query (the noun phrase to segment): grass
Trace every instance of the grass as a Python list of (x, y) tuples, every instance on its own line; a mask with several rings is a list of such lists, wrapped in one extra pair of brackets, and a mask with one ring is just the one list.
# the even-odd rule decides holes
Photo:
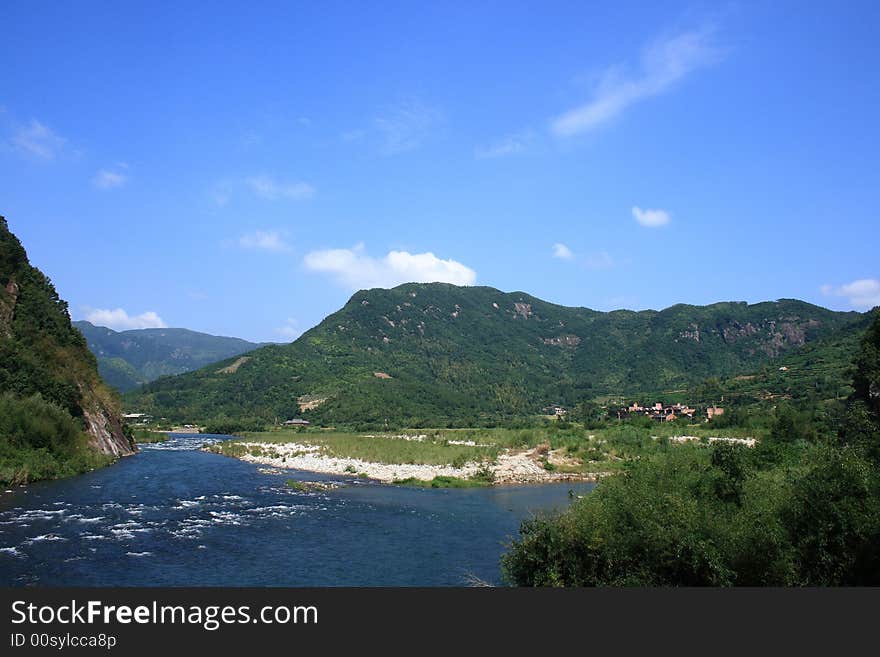
[[(712, 436), (741, 438), (748, 437), (763, 438), (762, 431), (738, 427), (720, 428), (702, 422), (692, 423), (679, 420), (673, 423), (659, 423), (640, 421), (613, 422), (599, 429), (586, 429), (574, 423), (558, 423), (545, 428), (514, 429), (490, 428), (421, 430), (404, 433), (349, 433), (318, 430), (284, 429), (245, 433), (241, 440), (224, 441), (210, 447), (211, 451), (229, 456), (279, 456), (273, 445), (292, 443), (320, 447), (320, 454), (340, 458), (352, 458), (372, 463), (463, 466), (467, 463), (482, 463), (483, 467), (476, 475), (468, 479), (440, 476), (430, 480), (412, 478), (394, 482), (402, 485), (439, 488), (460, 488), (492, 485), (494, 475), (489, 467), (505, 450), (534, 449), (541, 466), (549, 472), (572, 473), (611, 473), (619, 471), (628, 463), (671, 448), (670, 437), (685, 435), (706, 438)], [(405, 439), (401, 435), (420, 436), (419, 440)], [(261, 445), (246, 445), (245, 442), (259, 442)], [(351, 474), (355, 474), (355, 468), (350, 467)]]
[[(496, 445), (481, 447), (465, 445), (450, 445), (443, 436), (444, 432), (415, 432), (419, 435), (428, 435), (423, 441), (409, 440), (393, 437), (400, 434), (364, 434), (332, 432), (310, 432), (277, 430), (266, 432), (248, 432), (244, 434), (244, 441), (256, 441), (267, 444), (286, 443), (306, 444), (320, 447), (325, 455), (341, 458), (351, 458), (369, 462), (393, 464), (441, 465), (452, 464), (463, 464), (467, 462), (493, 462), (501, 449)], [(230, 441), (217, 444), (227, 446)]]
[(132, 428), (132, 434), (136, 443), (141, 444), (146, 444), (164, 442), (168, 440), (168, 435), (166, 433), (144, 428)]

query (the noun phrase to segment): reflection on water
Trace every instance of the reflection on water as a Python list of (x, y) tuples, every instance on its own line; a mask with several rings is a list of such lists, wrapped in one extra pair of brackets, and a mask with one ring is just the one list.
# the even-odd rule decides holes
[[(166, 442), (142, 446), (142, 452), (110, 467), (67, 480), (41, 482), (0, 495), (0, 585), (140, 586), (145, 585), (304, 586), (348, 585), (463, 585), (471, 576), (497, 583), (500, 579), (498, 561), (507, 540), (516, 534), (520, 521), (534, 511), (568, 505), (571, 491), (580, 494), (592, 488), (587, 484), (444, 490), (398, 488), (360, 480), (290, 471), (266, 475), (255, 465), (197, 450), (202, 445), (229, 437), (178, 435)], [(283, 485), (288, 478), (343, 482), (346, 486), (330, 491), (300, 492)]]

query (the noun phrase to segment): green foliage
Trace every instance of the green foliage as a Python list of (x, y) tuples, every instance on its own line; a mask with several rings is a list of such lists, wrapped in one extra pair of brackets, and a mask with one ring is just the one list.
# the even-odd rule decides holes
[(495, 484), (496, 476), (493, 470), (487, 464), (483, 464), (471, 477), (472, 481), (487, 485)]
[(841, 428), (840, 439), (852, 445), (876, 464), (880, 464), (880, 309), (874, 309), (874, 321), (863, 337), (859, 353), (855, 360), (855, 370), (853, 384), (854, 391)]
[(67, 305), (58, 295), (50, 279), (29, 264), (26, 253), (20, 242), (9, 230), (5, 219), (0, 216), (0, 396), (0, 481), (8, 483), (68, 475), (105, 464), (110, 460), (88, 448), (84, 419), (85, 409), (111, 419), (111, 428), (121, 445), (126, 442), (118, 419), (119, 401), (104, 385), (99, 378), (94, 357), (88, 350), (83, 336), (71, 325)]
[(34, 480), (67, 476), (80, 473), (107, 464), (111, 459), (96, 452), (88, 447), (88, 440), (78, 423), (63, 409), (52, 403), (46, 401), (38, 394), (22, 399), (5, 392), (0, 397), (0, 484), (5, 485), (23, 484)]
[(809, 441), (816, 437), (810, 421), (802, 413), (800, 414), (787, 405), (777, 408), (775, 421), (771, 429), (769, 439), (775, 443), (792, 443), (800, 440)]
[(595, 491), (560, 516), (542, 516), (524, 522), (520, 537), (501, 560), (506, 578), (517, 585), (542, 586), (817, 585), (880, 584), (880, 572), (876, 568), (880, 512), (876, 473), (870, 474), (866, 462), (851, 454), (809, 447), (795, 465), (760, 469), (748, 464), (748, 452), (707, 451), (696, 446), (684, 447), (631, 464), (624, 474), (604, 480)]
[(560, 514), (533, 518), (522, 524), (519, 538), (502, 558), (503, 571), (510, 583), (535, 586), (804, 585), (880, 585), (880, 475), (874, 453), (880, 422), (872, 407), (872, 378), (880, 370), (876, 345), (879, 318), (863, 340), (850, 402), (836, 445), (819, 438), (815, 427), (824, 425), (821, 418), (785, 405), (778, 408), (769, 435), (754, 451), (720, 444), (709, 450), (697, 445), (661, 450), (627, 462), (622, 474), (603, 480), (593, 493)]
[(229, 435), (238, 434), (245, 432), (262, 431), (265, 427), (266, 423), (261, 420), (254, 418), (241, 418), (233, 419), (221, 417), (207, 423), (204, 428), (204, 433)]
[(138, 444), (144, 443), (143, 444), (164, 442), (168, 440), (168, 436), (167, 433), (156, 431), (149, 429), (140, 427), (130, 428), (131, 438)]
[[(492, 462), (497, 456), (500, 448), (496, 445), (478, 446), (449, 444), (443, 437), (431, 436), (421, 440), (408, 440), (389, 434), (368, 435), (322, 431), (304, 432), (284, 430), (270, 432), (245, 432), (245, 439), (267, 445), (288, 443), (305, 444), (320, 447), (324, 454), (339, 458), (348, 458), (375, 463), (401, 464), (450, 465), (460, 467), (469, 462)], [(237, 441), (224, 441), (218, 444), (218, 449), (231, 450), (241, 443)]]
[[(683, 388), (709, 378), (749, 372), (776, 358), (833, 335), (849, 332), (865, 318), (857, 313), (837, 313), (791, 299), (762, 304), (724, 303), (703, 307), (677, 306), (661, 311), (603, 313), (586, 309), (557, 306), (519, 292), (505, 293), (486, 287), (459, 287), (443, 284), (405, 284), (390, 290), (377, 289), (357, 292), (342, 309), (289, 345), (272, 345), (250, 352), (250, 359), (229, 375), (219, 371), (233, 359), (180, 376), (159, 379), (127, 397), (129, 406), (177, 421), (206, 421), (220, 416), (261, 418), (265, 422), (300, 415), (300, 400), (318, 401), (302, 415), (314, 423), (363, 430), (431, 427), (510, 426), (554, 403), (573, 410), (573, 420), (590, 426), (601, 419), (596, 406), (578, 404), (605, 396)], [(695, 324), (700, 327), (699, 341), (692, 338)]]

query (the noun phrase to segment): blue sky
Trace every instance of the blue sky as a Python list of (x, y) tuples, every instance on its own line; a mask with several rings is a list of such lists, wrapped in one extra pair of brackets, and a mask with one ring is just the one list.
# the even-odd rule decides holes
[(644, 3), (305, 3), (108, 3), (4, 2), (0, 11), (0, 208), (38, 266), (51, 277), (75, 316), (118, 328), (168, 325), (257, 340), (287, 341), (337, 309), (360, 287), (389, 286), (408, 280), (439, 280), (525, 291), (556, 303), (597, 308), (662, 308), (673, 304), (796, 297), (836, 309), (866, 309), (880, 302), (877, 201), (880, 184), (880, 49), (877, 45), (880, 7), (876, 2)]

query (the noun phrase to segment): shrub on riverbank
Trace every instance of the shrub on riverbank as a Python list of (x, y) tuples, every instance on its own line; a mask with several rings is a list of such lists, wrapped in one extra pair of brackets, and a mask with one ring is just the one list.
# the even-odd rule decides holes
[(136, 443), (141, 444), (147, 444), (164, 442), (168, 440), (168, 435), (164, 432), (140, 427), (130, 428), (131, 435)]
[(837, 437), (815, 429), (829, 423), (782, 406), (775, 414), (770, 433), (754, 450), (732, 445), (662, 447), (657, 452), (628, 462), (620, 475), (603, 480), (594, 492), (561, 514), (537, 517), (523, 522), (519, 538), (501, 559), (505, 579), (516, 585), (542, 586), (815, 585), (880, 585), (880, 359), (880, 315), (863, 340), (852, 398), (839, 423)]
[(78, 421), (71, 417), (67, 411), (43, 399), (39, 394), (21, 399), (8, 393), (0, 396), (0, 483), (7, 485), (21, 484), (36, 480), (63, 477), (81, 473), (108, 464), (113, 459), (89, 447), (89, 442)]

